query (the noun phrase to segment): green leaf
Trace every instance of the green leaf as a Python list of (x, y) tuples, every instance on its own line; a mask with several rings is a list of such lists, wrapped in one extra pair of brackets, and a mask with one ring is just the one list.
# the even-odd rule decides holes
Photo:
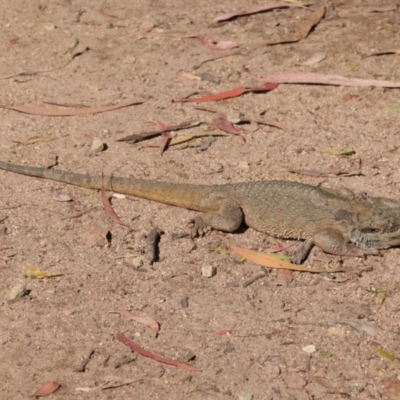
[(379, 347), (374, 347), (374, 348), (377, 352), (379, 354), (384, 358), (385, 358), (390, 361), (394, 361), (396, 358), (395, 356), (383, 349)]
[(338, 156), (350, 156), (356, 154), (356, 151), (353, 149), (346, 149), (338, 153), (336, 153), (330, 152), (331, 155)]

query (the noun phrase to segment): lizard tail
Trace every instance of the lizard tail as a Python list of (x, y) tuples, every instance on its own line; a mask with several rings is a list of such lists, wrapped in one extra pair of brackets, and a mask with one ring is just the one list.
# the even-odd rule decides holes
[(105, 190), (133, 196), (197, 211), (207, 212), (209, 207), (204, 207), (204, 198), (207, 193), (207, 187), (202, 185), (195, 185), (140, 179), (109, 176), (80, 174), (67, 171), (27, 166), (23, 166), (0, 161), (0, 169), (23, 175), (41, 178), (55, 181), (91, 189), (101, 189), (104, 184)]

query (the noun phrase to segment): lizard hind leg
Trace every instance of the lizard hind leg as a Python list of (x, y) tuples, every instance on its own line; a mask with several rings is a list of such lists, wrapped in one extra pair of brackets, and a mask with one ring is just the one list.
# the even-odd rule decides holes
[(205, 206), (204, 209), (208, 211), (194, 218), (191, 233), (192, 237), (200, 235), (204, 233), (205, 228), (209, 227), (218, 230), (228, 232), (233, 232), (239, 229), (244, 219), (243, 211), (238, 203), (233, 199), (216, 195), (211, 199), (204, 199), (211, 202), (213, 208)]

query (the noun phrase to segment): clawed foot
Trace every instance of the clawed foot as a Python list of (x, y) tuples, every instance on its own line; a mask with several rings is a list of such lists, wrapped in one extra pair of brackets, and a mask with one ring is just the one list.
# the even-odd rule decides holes
[(200, 215), (191, 220), (191, 237), (192, 239), (199, 236), (201, 237), (202, 236), (210, 230), (210, 227), (206, 224), (204, 222)]
[(301, 264), (308, 256), (313, 246), (313, 242), (311, 241), (305, 241), (299, 246), (301, 247), (297, 247), (295, 251), (290, 255), (291, 261), (294, 264)]

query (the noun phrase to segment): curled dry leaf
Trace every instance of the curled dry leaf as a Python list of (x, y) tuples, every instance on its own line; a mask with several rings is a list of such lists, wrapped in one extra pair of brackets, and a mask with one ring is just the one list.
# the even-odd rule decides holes
[(158, 130), (162, 130), (160, 143), (159, 144), (160, 152), (161, 156), (166, 149), (167, 148), (171, 138), (171, 131), (167, 130), (167, 125), (164, 123), (159, 121), (155, 121), (156, 126)]
[(148, 351), (144, 349), (121, 333), (117, 335), (117, 340), (123, 344), (127, 346), (132, 350), (145, 357), (147, 357), (164, 364), (171, 365), (175, 366), (182, 369), (192, 371), (198, 371), (198, 369), (191, 365), (172, 360), (163, 357), (157, 354)]
[(274, 121), (267, 120), (260, 118), (253, 118), (250, 120), (259, 124), (271, 126), (275, 127), (282, 130), (287, 130), (287, 128), (278, 122)]
[(366, 55), (363, 57), (361, 58), (365, 58), (375, 56), (382, 56), (387, 55), (400, 54), (400, 49), (388, 49), (390, 50), (385, 50), (376, 52)]
[(239, 87), (231, 90), (222, 92), (220, 93), (203, 96), (195, 98), (181, 100), (184, 102), (201, 102), (218, 101), (227, 99), (240, 96), (248, 90), (244, 87)]
[(269, 11), (280, 8), (299, 7), (305, 8), (301, 5), (291, 4), (280, 2), (272, 3), (267, 5), (263, 6), (256, 5), (251, 7), (248, 9), (240, 11), (236, 11), (218, 15), (213, 19), (212, 23), (216, 23), (229, 20), (237, 17), (250, 15), (262, 12)]
[(172, 138), (169, 144), (170, 146), (175, 145), (177, 145), (191, 140), (195, 138), (202, 137), (209, 137), (210, 135), (217, 136), (229, 136), (228, 134), (220, 132), (211, 132), (213, 133), (207, 132), (197, 132), (195, 133), (182, 136), (178, 136), (174, 138)]
[(48, 142), (53, 141), (57, 139), (56, 137), (48, 136), (34, 136), (36, 137), (32, 137), (23, 142), (21, 142), (21, 145), (25, 146), (35, 144), (41, 142)]
[(48, 116), (73, 116), (93, 114), (101, 113), (111, 111), (130, 106), (143, 103), (147, 100), (145, 99), (135, 99), (130, 101), (124, 102), (111, 106), (100, 107), (94, 108), (72, 108), (68, 109), (52, 108), (34, 105), (12, 106), (4, 105), (0, 105), (0, 109), (1, 108), (12, 110), (18, 112), (35, 115)]
[(377, 87), (396, 88), (400, 88), (400, 82), (370, 79), (349, 78), (339, 75), (314, 73), (290, 72), (281, 72), (275, 73), (262, 77), (252, 74), (247, 70), (246, 70), (251, 77), (256, 80), (265, 83), (277, 83), (282, 84), (286, 83), (297, 84), (315, 84), (339, 86), (360, 87)]
[(235, 135), (239, 135), (239, 133), (231, 122), (227, 120), (227, 116), (225, 114), (219, 113), (218, 113), (216, 117), (212, 120), (211, 125), (211, 126), (221, 130), (225, 132), (230, 133)]
[(116, 140), (121, 141), (127, 142), (133, 144), (137, 142), (152, 138), (158, 136), (164, 132), (169, 131), (174, 131), (192, 128), (199, 126), (203, 123), (199, 122), (188, 121), (177, 125), (172, 126), (168, 126), (162, 129), (158, 129), (154, 131), (130, 135), (126, 137)]
[(123, 222), (122, 222), (113, 209), (110, 202), (105, 189), (104, 183), (104, 179), (103, 178), (102, 186), (100, 192), (100, 194), (105, 213), (109, 219), (116, 223), (129, 229), (129, 230), (133, 230), (128, 225)]
[(323, 170), (315, 169), (289, 169), (288, 171), (291, 173), (300, 174), (298, 175), (314, 176), (318, 177), (323, 176), (333, 176), (342, 175), (344, 172), (339, 169), (335, 169), (333, 168), (331, 169), (321, 169)]
[(34, 396), (37, 397), (44, 397), (49, 395), (53, 393), (58, 390), (61, 386), (59, 383), (52, 381), (48, 381), (50, 382), (45, 383), (42, 387), (38, 389)]
[(248, 92), (265, 92), (270, 91), (276, 88), (279, 84), (266, 82), (262, 86), (258, 87), (253, 87), (249, 88), (243, 87), (239, 87), (226, 91), (218, 93), (195, 98), (180, 100), (183, 102), (203, 102), (218, 101), (236, 97)]
[(115, 310), (113, 311), (109, 311), (109, 313), (117, 313), (124, 317), (132, 320), (142, 324), (150, 328), (157, 337), (160, 327), (157, 321), (156, 321), (152, 318), (148, 316), (141, 316), (133, 312), (126, 310)]

